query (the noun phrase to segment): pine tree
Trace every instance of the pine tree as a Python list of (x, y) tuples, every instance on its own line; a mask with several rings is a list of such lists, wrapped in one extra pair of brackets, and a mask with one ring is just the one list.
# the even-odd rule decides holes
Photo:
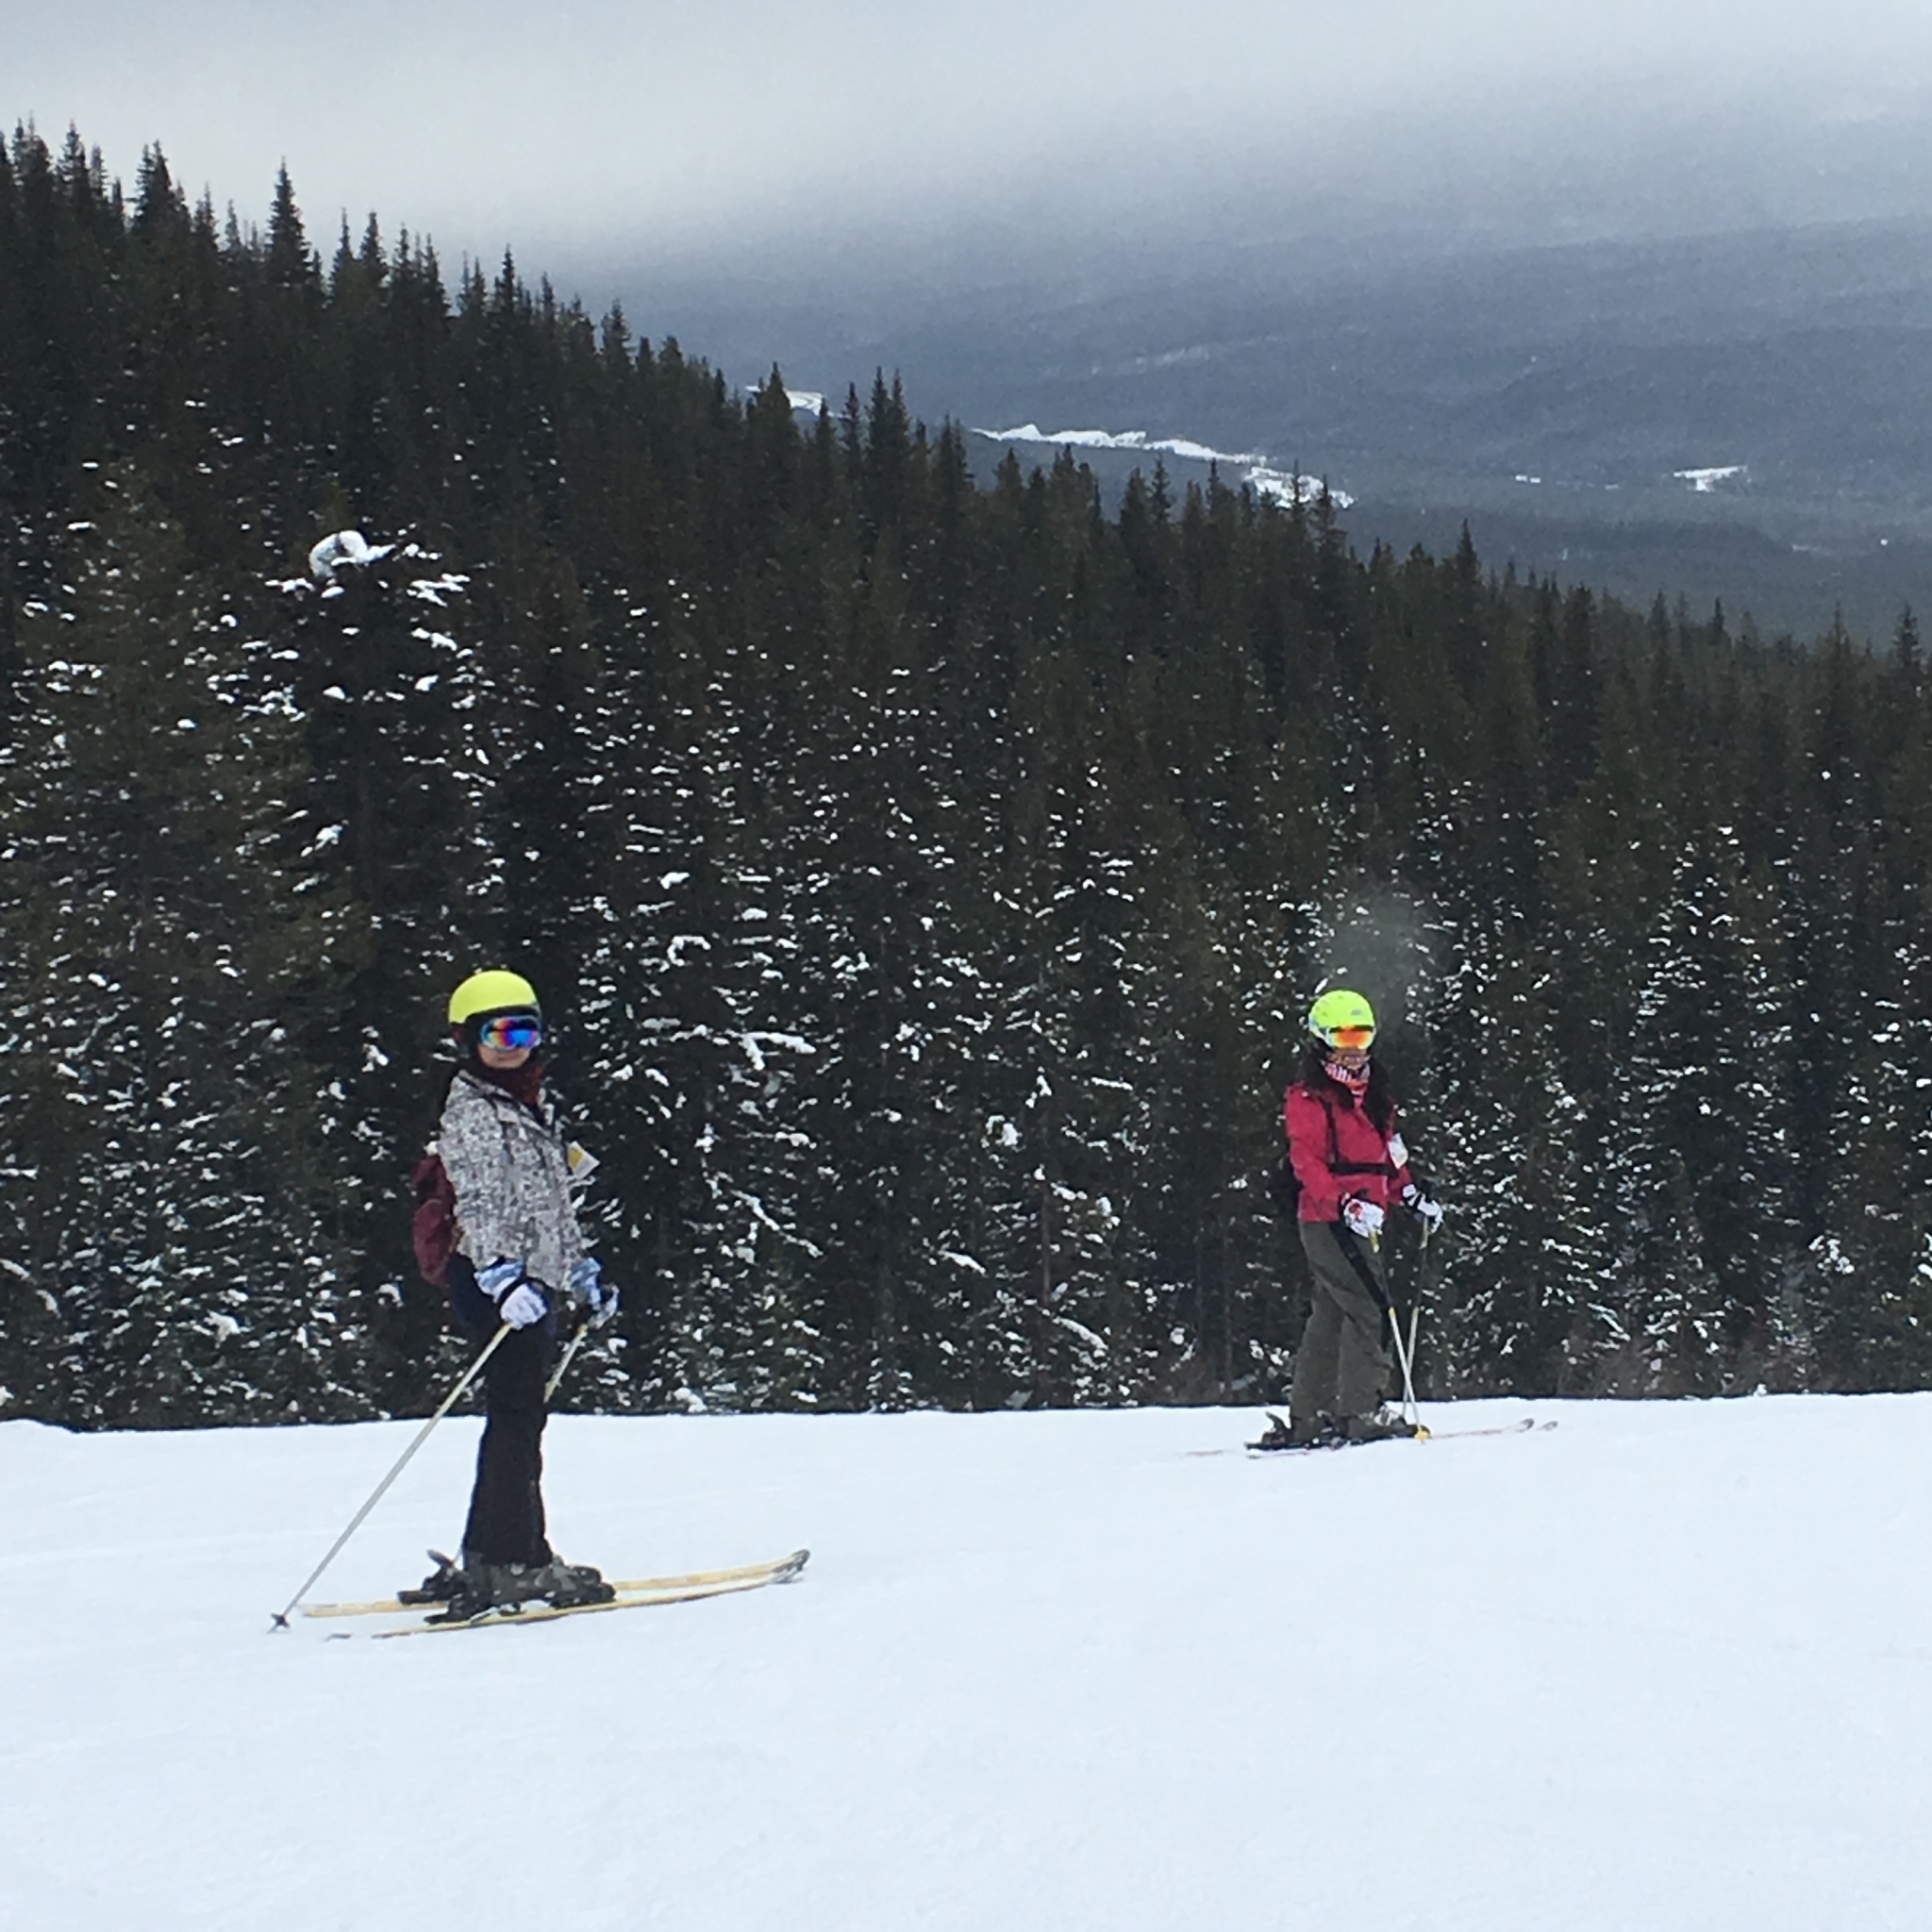
[(293, 752), (282, 724), (252, 703), (256, 680), (235, 611), (186, 569), (181, 538), (138, 469), (103, 470), (61, 559), (74, 590), (59, 608), (35, 606), (27, 635), (27, 724), (13, 764), (5, 827), (8, 882), (0, 907), (11, 957), (8, 1116), (9, 1333), (19, 1340), (4, 1378), (36, 1409), (79, 1421), (189, 1422), (329, 1403), (339, 1375), (352, 1382), (356, 1334), (304, 1328), (326, 1295), (327, 1262), (315, 1255), (305, 1167), (322, 1158), (312, 1115), (287, 1107), (292, 1042), (272, 1016), (299, 976), (307, 908), (288, 904), (258, 859), (278, 837), (275, 780)]

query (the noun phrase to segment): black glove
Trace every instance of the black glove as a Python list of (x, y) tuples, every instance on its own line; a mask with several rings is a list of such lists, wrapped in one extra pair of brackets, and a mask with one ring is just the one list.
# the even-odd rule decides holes
[(1401, 1197), (1403, 1203), (1423, 1224), (1427, 1233), (1433, 1235), (1441, 1230), (1445, 1211), (1437, 1202), (1424, 1194), (1412, 1180), (1404, 1188)]

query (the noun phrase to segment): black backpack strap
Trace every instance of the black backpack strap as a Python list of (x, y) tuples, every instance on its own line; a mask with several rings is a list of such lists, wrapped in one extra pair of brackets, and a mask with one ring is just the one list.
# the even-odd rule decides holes
[(1386, 1158), (1378, 1162), (1344, 1162), (1340, 1158), (1334, 1108), (1324, 1093), (1317, 1096), (1324, 1109), (1328, 1130), (1328, 1165), (1330, 1173), (1337, 1175), (1356, 1175), (1375, 1174), (1392, 1178), (1396, 1171), (1395, 1166)]

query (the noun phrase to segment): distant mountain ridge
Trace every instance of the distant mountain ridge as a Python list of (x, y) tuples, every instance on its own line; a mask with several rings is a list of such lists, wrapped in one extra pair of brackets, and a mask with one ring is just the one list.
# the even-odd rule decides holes
[[(1312, 269), (1306, 255), (1230, 252), (1224, 276), (1125, 264), (1109, 275), (1087, 263), (1076, 282), (988, 277), (943, 305), (885, 283), (841, 294), (724, 304), (717, 291), (654, 291), (683, 326), (688, 312), (728, 372), (782, 366), (837, 391), (880, 368), (901, 371), (919, 414), (979, 424), (1136, 425), (1181, 477), (1205, 475), (1177, 445), (1269, 452), (1280, 467), (1326, 476), (1358, 501), (1350, 532), (1358, 541), (1470, 520), (1485, 558), (1591, 580), (1636, 598), (1667, 587), (1756, 611), (1765, 628), (1817, 632), (1841, 605), (1857, 630), (1882, 636), (1931, 572), (1932, 458), (1914, 401), (1932, 391), (1932, 225), (1891, 221), (1760, 229), (1704, 238), (1478, 251), (1421, 263)], [(1086, 444), (1103, 476), (1124, 467)]]

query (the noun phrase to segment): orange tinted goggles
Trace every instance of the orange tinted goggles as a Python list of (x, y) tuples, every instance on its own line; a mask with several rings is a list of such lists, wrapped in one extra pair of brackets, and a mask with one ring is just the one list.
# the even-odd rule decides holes
[(1325, 1036), (1328, 1043), (1335, 1048), (1367, 1050), (1374, 1041), (1375, 1030), (1374, 1026), (1342, 1026), (1330, 1029)]

